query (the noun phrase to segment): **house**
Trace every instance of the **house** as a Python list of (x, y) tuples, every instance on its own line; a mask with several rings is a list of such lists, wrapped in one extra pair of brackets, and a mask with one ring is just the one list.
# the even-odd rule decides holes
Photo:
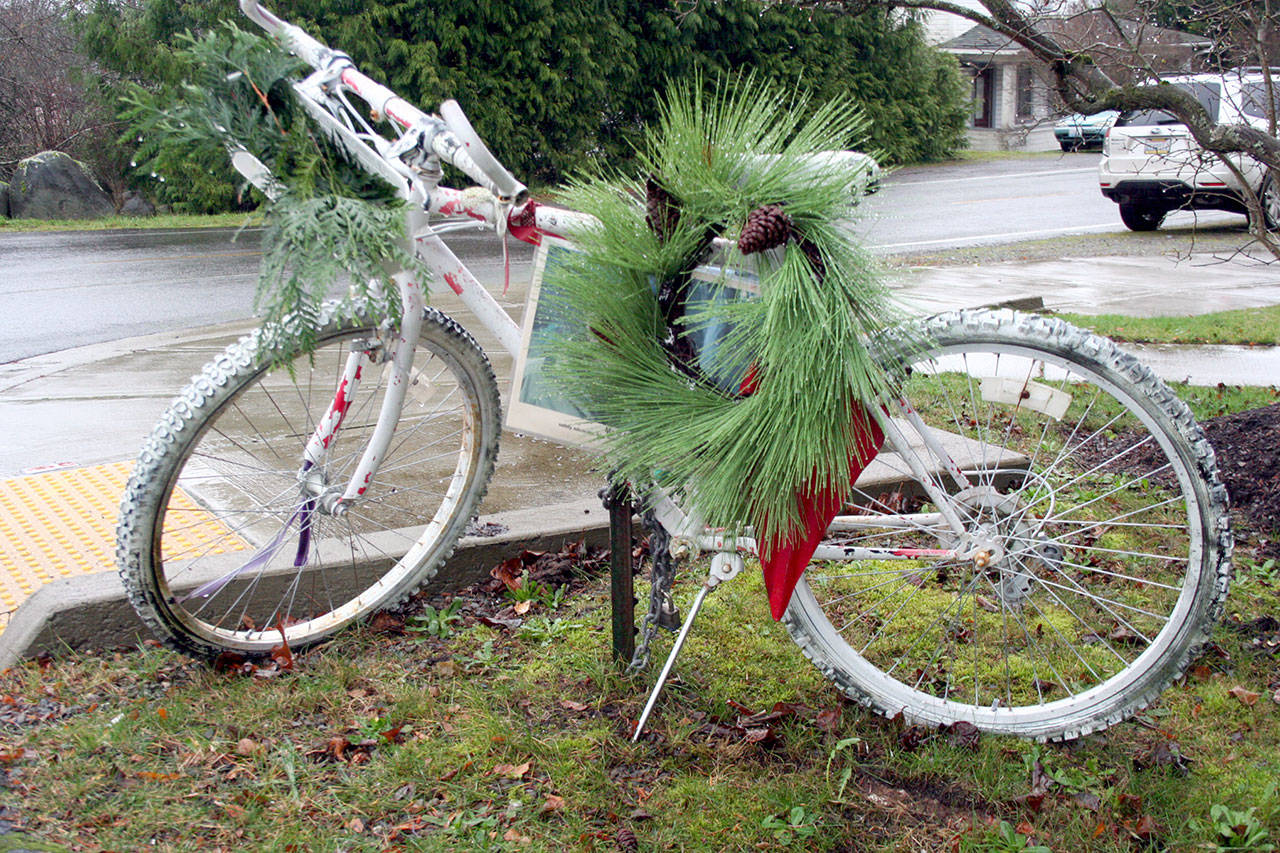
[[(976, 150), (1057, 150), (1051, 126), (1064, 112), (1042, 65), (1031, 54), (1007, 36), (954, 15), (934, 15), (926, 23), (926, 33), (939, 49), (955, 55), (971, 82), (970, 147)], [(1202, 70), (1202, 60), (1212, 43), (1208, 39), (1138, 21), (1119, 20), (1091, 9), (1043, 19), (1044, 29), (1066, 48), (1088, 53), (1110, 76), (1121, 83), (1133, 79), (1133, 52), (1141, 54), (1143, 64), (1161, 74), (1180, 73)], [(958, 23), (968, 27), (954, 35)]]
[(971, 83), (970, 127), (968, 133), (970, 148), (977, 150), (1001, 150), (1019, 148), (1030, 150), (1050, 150), (1058, 147), (1052, 132), (1052, 119), (1062, 111), (1056, 109), (1048, 86), (1036, 62), (1029, 52), (1007, 37), (981, 25), (974, 25), (968, 30), (938, 45), (939, 49), (957, 56), (962, 72), (969, 76)]

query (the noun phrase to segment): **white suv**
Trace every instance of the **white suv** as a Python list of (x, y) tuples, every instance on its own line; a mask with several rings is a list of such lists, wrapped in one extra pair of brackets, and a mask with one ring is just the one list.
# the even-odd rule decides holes
[[(1101, 194), (1118, 203), (1121, 220), (1134, 231), (1156, 230), (1169, 212), (1176, 209), (1218, 209), (1247, 214), (1242, 184), (1218, 157), (1201, 150), (1186, 127), (1169, 114), (1159, 111), (1133, 111), (1122, 113), (1107, 135), (1099, 168)], [(1166, 78), (1166, 82), (1184, 89), (1204, 105), (1213, 121), (1228, 124), (1248, 124), (1267, 131), (1269, 118), (1264, 76), (1256, 69), (1242, 69), (1222, 74), (1185, 75)], [(1262, 199), (1268, 229), (1280, 229), (1280, 189), (1262, 164), (1245, 155), (1231, 155), (1251, 189)], [(1274, 95), (1276, 112), (1280, 112), (1280, 91)]]

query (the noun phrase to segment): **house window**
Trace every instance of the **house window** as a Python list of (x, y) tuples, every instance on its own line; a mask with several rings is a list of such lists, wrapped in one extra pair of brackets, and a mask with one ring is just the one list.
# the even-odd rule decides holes
[(1022, 122), (1029, 121), (1034, 118), (1034, 100), (1035, 82), (1033, 68), (1029, 65), (1021, 65), (1017, 67), (1016, 86), (1016, 120)]

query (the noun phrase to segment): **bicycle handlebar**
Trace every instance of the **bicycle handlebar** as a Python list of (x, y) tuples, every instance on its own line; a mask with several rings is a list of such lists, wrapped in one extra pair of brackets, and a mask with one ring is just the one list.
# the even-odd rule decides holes
[(361, 73), (346, 54), (332, 49), (312, 37), (301, 28), (279, 18), (255, 0), (239, 0), (242, 13), (270, 34), (279, 38), (286, 48), (317, 70), (330, 72), (371, 107), (375, 113), (385, 116), (406, 131), (413, 129), (421, 132), (423, 141), (434, 155), (452, 164), (504, 202), (523, 204), (528, 198), (527, 189), (492, 155), (474, 130), (455, 101), (447, 101), (441, 106), (442, 117), (426, 114), (391, 90)]

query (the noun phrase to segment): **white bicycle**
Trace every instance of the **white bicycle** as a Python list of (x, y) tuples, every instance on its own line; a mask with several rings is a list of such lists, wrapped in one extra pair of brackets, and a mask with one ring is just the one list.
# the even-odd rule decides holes
[[(860, 478), (794, 593), (783, 622), (806, 655), (845, 693), (883, 713), (934, 726), (966, 721), (984, 730), (1045, 739), (1072, 738), (1113, 724), (1146, 705), (1186, 667), (1206, 639), (1227, 594), (1231, 537), (1213, 452), (1185, 405), (1151, 372), (1109, 341), (1052, 319), (998, 311), (961, 311), (918, 321), (919, 329), (885, 331), (870, 346), (900, 394), (867, 407), (886, 436), (883, 450)], [(184, 389), (146, 441), (125, 494), (118, 534), (118, 564), (133, 605), (159, 639), (194, 656), (265, 655), (284, 638), (298, 650), (411, 595), (446, 562), (483, 496), (498, 453), (502, 405), (489, 359), (462, 325), (426, 304), (421, 283), (401, 271), (402, 324), (324, 320), (316, 348), (282, 369), (257, 332), (230, 346)], [(583, 215), (529, 203), (527, 191), (488, 152), (454, 102), (429, 116), (363, 74), (347, 58), (249, 0), (241, 9), (316, 70), (294, 87), (314, 119), (367, 169), (390, 183), (407, 203), (410, 246), (431, 272), (430, 285), (454, 292), (510, 353), (520, 350), (520, 329), (449, 249), (442, 237), (463, 223), (504, 233), (515, 223), (537, 234), (571, 234)], [(717, 555), (703, 593), (734, 574), (756, 547), (749, 534), (727, 543), (666, 495), (653, 496), (652, 511), (677, 544)], [(440, 186), (442, 162), (454, 165), (479, 185), (465, 192)], [(358, 100), (399, 129), (395, 140), (380, 136), (352, 104)], [(237, 166), (261, 184), (269, 181), (249, 155), (236, 155)]]

